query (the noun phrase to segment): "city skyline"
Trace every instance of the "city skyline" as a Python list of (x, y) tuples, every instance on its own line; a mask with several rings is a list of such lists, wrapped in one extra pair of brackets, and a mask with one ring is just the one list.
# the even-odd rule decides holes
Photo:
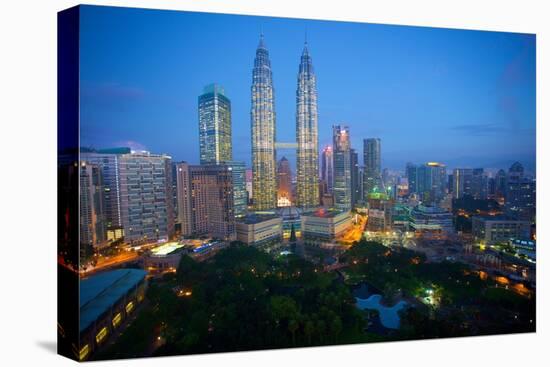
[[(217, 83), (224, 87), (232, 105), (234, 161), (243, 161), (250, 167), (250, 71), (261, 25), (270, 53), (276, 91), (277, 142), (294, 142), (297, 60), (303, 47), (305, 29), (307, 25), (309, 50), (315, 60), (319, 94), (319, 151), (331, 143), (331, 125), (342, 122), (351, 127), (352, 148), (360, 151), (362, 139), (375, 137), (385, 141), (381, 167), (403, 170), (407, 161), (417, 162), (440, 161), (450, 168), (471, 167), (503, 168), (519, 159), (529, 171), (534, 171), (535, 156), (534, 75), (535, 36), (497, 32), (485, 32), (272, 18), (251, 18), (216, 14), (156, 12), (143, 30), (130, 36), (142, 15), (139, 9), (130, 9), (120, 21), (115, 7), (100, 13), (90, 7), (82, 7), (87, 14), (82, 25), (82, 100), (81, 119), (82, 145), (97, 148), (123, 146), (169, 154), (177, 161), (199, 162), (197, 98), (206, 84)], [(222, 34), (204, 33), (204, 37), (178, 43), (175, 39), (198, 26), (229, 21), (236, 26)], [(218, 37), (225, 56), (220, 61), (225, 67), (214, 67), (206, 47), (212, 37)], [(414, 62), (399, 64), (397, 60), (410, 46), (411, 41), (418, 41)], [(146, 74), (141, 72), (169, 52), (173, 57), (162, 61), (162, 71), (148, 69)], [(353, 34), (364, 34), (368, 42), (352, 41), (349, 36)], [(295, 172), (295, 152), (283, 151), (289, 159)], [(158, 26), (154, 35), (155, 45), (147, 35), (152, 25)], [(449, 37), (454, 46), (444, 45), (440, 41)], [(142, 48), (151, 50), (144, 58)], [(98, 22), (104, 26), (103, 30), (95, 28)], [(109, 34), (109, 43), (100, 41)], [(114, 52), (113, 59), (103, 57)], [(416, 132), (411, 140), (411, 126)], [(168, 19), (170, 26), (160, 24)], [(333, 34), (326, 34), (329, 25)], [(355, 58), (348, 59), (353, 50)]]

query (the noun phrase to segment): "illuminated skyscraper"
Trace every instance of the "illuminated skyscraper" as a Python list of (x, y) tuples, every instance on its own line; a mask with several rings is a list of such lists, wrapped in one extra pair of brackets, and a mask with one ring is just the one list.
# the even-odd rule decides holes
[(252, 157), (254, 205), (254, 210), (265, 210), (275, 208), (277, 200), (276, 181), (275, 123), (276, 117), (274, 105), (274, 91), (272, 79), (272, 73), (268, 50), (265, 47), (263, 35), (261, 35), (254, 62), (252, 86), (251, 91), (251, 137)]
[(359, 172), (358, 153), (354, 149), (350, 149), (350, 158), (351, 180), (351, 203), (352, 207), (355, 207), (360, 199), (361, 196), (359, 190)]
[(291, 170), (289, 162), (286, 157), (282, 157), (278, 162), (277, 173), (277, 192), (278, 206), (281, 207), (287, 206), (291, 206), (293, 200), (292, 195), (292, 179)]
[(342, 210), (351, 210), (352, 195), (351, 180), (351, 162), (349, 129), (347, 126), (337, 125), (333, 127), (334, 169), (334, 186), (333, 190), (334, 194), (335, 207)]
[(368, 197), (368, 194), (376, 189), (374, 188), (381, 189), (381, 140), (378, 138), (372, 138), (370, 139), (364, 139), (364, 163), (365, 167), (364, 174), (364, 198)]
[(231, 102), (226, 96), (223, 88), (215, 83), (204, 87), (203, 94), (198, 97), (199, 125), (200, 159), (200, 164), (218, 164), (223, 161), (232, 161), (232, 145), (231, 122)]
[(316, 79), (313, 68), (311, 56), (309, 54), (306, 40), (303, 51), (299, 68), (297, 89), (296, 96), (296, 140), (298, 145), (297, 152), (297, 189), (296, 206), (304, 208), (311, 208), (319, 205), (319, 177), (318, 128), (317, 99)]
[(325, 184), (329, 193), (332, 193), (334, 182), (333, 154), (332, 146), (328, 146), (323, 149), (322, 156), (321, 161), (322, 159), (321, 170), (321, 177)]

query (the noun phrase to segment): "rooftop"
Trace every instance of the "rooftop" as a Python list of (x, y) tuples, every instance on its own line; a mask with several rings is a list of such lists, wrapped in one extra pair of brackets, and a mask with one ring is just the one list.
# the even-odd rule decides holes
[(319, 209), (305, 213), (302, 214), (302, 216), (307, 216), (321, 218), (333, 218), (345, 212), (342, 212), (344, 211), (333, 209), (329, 209), (319, 208)]
[(82, 332), (97, 319), (144, 279), (147, 272), (139, 269), (118, 269), (91, 276), (80, 281), (80, 322), (79, 331)]
[(178, 242), (168, 242), (151, 250), (153, 256), (160, 257), (165, 256), (174, 252), (178, 250), (184, 246), (185, 245)]
[(238, 222), (246, 224), (256, 224), (273, 219), (278, 218), (278, 216), (273, 214), (250, 214), (245, 217), (239, 220)]

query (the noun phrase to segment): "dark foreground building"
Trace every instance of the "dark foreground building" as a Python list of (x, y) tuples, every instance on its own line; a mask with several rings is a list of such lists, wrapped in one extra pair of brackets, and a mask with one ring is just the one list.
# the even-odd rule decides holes
[(80, 281), (80, 300), (79, 304), (80, 314), (80, 320), (79, 331), (80, 339), (78, 356), (80, 360), (86, 360), (94, 352), (103, 346), (108, 339), (124, 322), (144, 298), (146, 286), (146, 271), (138, 269), (119, 269), (91, 276)]

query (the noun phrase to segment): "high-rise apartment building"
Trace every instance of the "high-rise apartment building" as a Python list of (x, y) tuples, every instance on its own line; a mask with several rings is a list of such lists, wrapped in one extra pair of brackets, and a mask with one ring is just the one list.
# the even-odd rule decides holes
[(102, 181), (101, 168), (97, 165), (85, 161), (81, 161), (79, 178), (80, 182), (79, 194), (80, 228), (80, 244), (86, 244), (98, 247), (104, 244), (106, 240), (106, 232), (104, 216), (103, 185)]
[(129, 242), (141, 243), (168, 239), (174, 235), (173, 199), (172, 194), (171, 157), (142, 151), (119, 155), (120, 207), (125, 240)]
[(179, 219), (182, 224), (182, 235), (196, 235), (207, 234), (223, 240), (235, 240), (235, 222), (232, 167), (228, 165), (190, 165), (185, 162), (177, 163), (177, 180)]

